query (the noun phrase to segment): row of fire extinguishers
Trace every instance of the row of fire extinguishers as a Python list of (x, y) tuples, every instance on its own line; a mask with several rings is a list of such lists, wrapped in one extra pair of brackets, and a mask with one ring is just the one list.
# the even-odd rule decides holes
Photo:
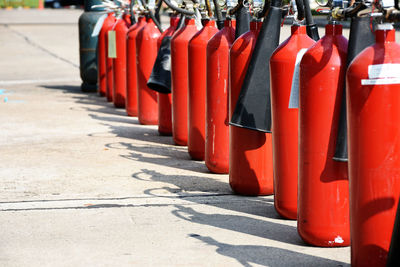
[[(298, 220), (298, 233), (307, 244), (325, 247), (350, 246), (352, 266), (400, 266), (400, 217), (395, 221), (400, 189), (400, 47), (395, 41), (395, 31), (391, 23), (400, 21), (399, 1), (339, 1), (317, 2), (322, 6), (316, 11), (329, 16), (324, 35), (320, 40), (311, 12), (308, 0), (297, 0), (285, 6), (281, 0), (270, 0), (267, 4), (257, 1), (220, 2), (216, 0), (173, 2), (163, 0), (156, 3), (143, 1), (117, 4), (107, 0), (101, 6), (109, 10), (98, 26), (98, 92), (119, 108), (125, 108), (129, 116), (137, 116), (141, 124), (157, 124), (160, 135), (172, 135), (175, 144), (186, 146), (193, 160), (203, 160), (212, 173), (229, 173), (229, 183), (236, 193), (244, 195), (274, 195), (275, 208), (283, 218)], [(162, 32), (158, 15), (163, 2), (172, 10), (169, 28)], [(292, 17), (291, 36), (279, 45), (281, 22), (284, 17)], [(344, 19), (351, 20), (349, 41), (342, 34), (342, 25), (337, 22)]]

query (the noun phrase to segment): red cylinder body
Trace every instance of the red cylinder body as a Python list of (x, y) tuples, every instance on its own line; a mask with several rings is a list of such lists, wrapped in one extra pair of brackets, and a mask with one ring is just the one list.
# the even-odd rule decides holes
[(203, 28), (197, 33), (194, 36), (189, 42), (188, 59), (189, 65), (188, 72), (189, 86), (188, 90), (189, 94), (188, 103), (188, 151), (192, 159), (199, 160), (204, 160), (205, 146), (205, 133), (206, 87), (206, 54), (207, 44), (211, 37), (219, 31), (215, 27), (215, 21), (211, 20), (205, 20), (203, 23)]
[(387, 256), (390, 245), (400, 191), (400, 141), (398, 137), (400, 133), (400, 85), (399, 81), (400, 45), (395, 43), (395, 30), (379, 30), (375, 31), (376, 39), (376, 44), (365, 49), (354, 59), (348, 69), (347, 76), (347, 97), (349, 152), (350, 207), (351, 229), (351, 260), (352, 266), (386, 266)]
[(138, 18), (138, 22), (129, 28), (127, 35), (127, 86), (126, 99), (125, 105), (128, 116), (137, 116), (137, 79), (136, 48), (136, 38), (139, 31), (144, 27), (146, 23), (146, 17), (142, 16)]
[[(172, 135), (172, 98), (170, 94), (157, 93), (158, 111), (158, 132), (162, 135)], [(159, 50), (162, 41), (164, 37), (168, 36), (172, 36), (175, 31), (179, 21), (179, 17), (174, 16), (170, 18), (170, 27), (165, 30), (158, 39), (157, 44), (157, 51)]]
[(147, 87), (147, 82), (150, 76), (158, 52), (157, 49), (157, 39), (162, 35), (151, 18), (147, 18), (147, 23), (139, 32), (136, 38), (137, 71), (138, 97), (138, 119), (141, 124), (150, 125), (158, 125), (157, 93)]
[(185, 19), (185, 26), (174, 34), (171, 40), (171, 71), (172, 93), (172, 133), (174, 142), (178, 145), (187, 145), (188, 133), (188, 45), (190, 40), (198, 30), (196, 28), (194, 19)]
[(106, 36), (108, 31), (113, 25), (115, 21), (115, 19), (114, 15), (111, 11), (107, 16), (103, 23), (101, 30), (98, 37), (98, 75), (99, 95), (101, 96), (105, 96), (106, 94), (107, 88), (106, 65), (107, 56), (108, 50), (105, 48), (108, 48), (108, 44), (106, 44)]
[(298, 231), (302, 239), (309, 244), (326, 247), (341, 246), (346, 246), (350, 245), (349, 220), (349, 210), (347, 162), (339, 162), (333, 160), (335, 150), (338, 126), (338, 122), (346, 68), (347, 40), (342, 36), (342, 25), (327, 24), (326, 29), (326, 35), (310, 48), (304, 55), (300, 64), (299, 119), (299, 148), (298, 213)]
[[(272, 149), (271, 134), (233, 126), (229, 126), (230, 131), (229, 136), (230, 153), (229, 158), (229, 182), (232, 189), (236, 193), (246, 195), (268, 195), (273, 193), (273, 182)], [(239, 96), (243, 82), (258, 35), (262, 25), (262, 22), (251, 21), (250, 26), (250, 30), (239, 37), (234, 43), (230, 51), (229, 74), (230, 78), (229, 87), (229, 120), (231, 118)]]
[(225, 20), (224, 28), (217, 32), (209, 41), (207, 47), (207, 77), (206, 100), (206, 130), (205, 153), (205, 162), (208, 169), (214, 173), (229, 173), (229, 129), (228, 94), (229, 60), (229, 50), (235, 39), (235, 25), (236, 21)]
[(116, 21), (116, 19), (113, 15), (112, 19), (112, 23), (103, 26), (101, 31), (105, 31), (104, 32), (105, 39), (104, 37), (105, 45), (105, 56), (106, 60), (105, 61), (106, 71), (105, 76), (106, 74), (106, 97), (108, 102), (112, 102), (113, 100), (113, 82), (114, 84), (113, 78), (114, 80), (113, 73), (113, 59), (108, 57), (108, 32), (113, 29), (114, 25)]
[(113, 85), (113, 102), (115, 107), (120, 108), (125, 108), (126, 85), (127, 87), (126, 74), (126, 37), (128, 30), (126, 22), (122, 19), (118, 19), (113, 28), (115, 32), (116, 44), (116, 55), (117, 57), (113, 59), (113, 78), (114, 76)]
[[(272, 123), (272, 137), (274, 176), (274, 204), (277, 211), (282, 217), (290, 219), (297, 219), (297, 200), (298, 160), (298, 108), (289, 107), (289, 103), (292, 86), (294, 72), (296, 63), (299, 62), (302, 53), (308, 48), (316, 42), (307, 36), (306, 30), (306, 26), (299, 26), (293, 25), (291, 28), (291, 36), (278, 47), (271, 56), (270, 63), (271, 91)], [(298, 72), (295, 76), (298, 77)]]

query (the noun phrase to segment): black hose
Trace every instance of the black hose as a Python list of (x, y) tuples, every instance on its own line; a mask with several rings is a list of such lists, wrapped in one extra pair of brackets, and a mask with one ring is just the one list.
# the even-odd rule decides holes
[(238, 12), (241, 7), (243, 7), (243, 0), (239, 0), (237, 5), (231, 9), (228, 10), (228, 14), (231, 15), (233, 15)]
[(229, 14), (232, 15), (234, 14), (236, 19), (235, 35), (235, 39), (236, 39), (244, 33), (250, 30), (250, 15), (248, 10), (243, 4), (243, 0), (238, 0), (238, 5), (233, 8), (234, 9), (229, 10)]
[(185, 15), (183, 14), (181, 14), (181, 18), (180, 18), (177, 26), (175, 31), (177, 31), (184, 26), (185, 22)]
[(130, 16), (131, 26), (135, 24), (136, 22), (136, 18), (135, 18), (133, 9), (134, 1), (132, 0), (130, 3)]
[(224, 21), (221, 11), (218, 1), (219, 0), (213, 0), (214, 3), (215, 13), (217, 20), (217, 27), (220, 31), (224, 26)]
[(169, 0), (162, 0), (166, 5), (175, 11), (176, 11), (185, 15), (189, 16), (193, 16), (195, 13), (192, 11), (191, 11), (184, 9), (178, 7), (173, 5)]
[(162, 0), (158, 0), (157, 4), (156, 2), (155, 16), (157, 20), (158, 21), (160, 22), (161, 21), (160, 18), (160, 14), (159, 14), (161, 10), (162, 2)]
[(305, 17), (304, 4), (302, 0), (295, 0), (297, 9), (297, 19), (300, 21), (302, 21), (304, 18)]
[(303, 0), (304, 7), (305, 13), (306, 25), (307, 35), (314, 40), (317, 41), (320, 39), (317, 26), (314, 22), (313, 19), (309, 2), (309, 0)]
[(142, 4), (143, 6), (148, 12), (149, 17), (152, 19), (156, 26), (162, 34), (163, 31), (161, 25), (157, 19), (156, 18), (154, 14), (148, 7), (146, 2), (144, 1), (146, 0), (139, 0)]
[(342, 18), (351, 18), (357, 16), (358, 12), (367, 8), (368, 7), (364, 4), (365, 3), (359, 2), (354, 5), (350, 7), (338, 10), (335, 15)]
[(258, 12), (257, 18), (260, 19), (266, 16), (267, 13), (271, 5), (271, 4), (270, 0), (265, 0), (265, 2), (262, 10), (259, 14)]

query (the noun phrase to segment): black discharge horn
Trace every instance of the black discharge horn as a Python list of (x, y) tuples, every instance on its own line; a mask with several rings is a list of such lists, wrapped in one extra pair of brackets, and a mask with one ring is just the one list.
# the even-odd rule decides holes
[(236, 39), (241, 35), (249, 31), (250, 29), (250, 14), (248, 8), (246, 8), (243, 4), (243, 0), (239, 0), (237, 6), (230, 10), (229, 9), (229, 14), (231, 15), (235, 15), (236, 21), (235, 35), (235, 39)]
[(307, 35), (315, 41), (317, 41), (321, 38), (319, 38), (318, 28), (316, 24), (314, 23), (310, 6), (309, 1), (310, 0), (303, 0), (304, 10), (306, 22), (306, 27)]
[(281, 5), (283, 0), (272, 0), (271, 4), (267, 10), (267, 15), (264, 20), (257, 40), (241, 90), (230, 124), (236, 126), (263, 132), (271, 132), (270, 82), (269, 65), (270, 58), (273, 52), (277, 47), (279, 43), (282, 13)]
[[(375, 43), (375, 39), (373, 34), (370, 28), (370, 17), (364, 17), (352, 16), (351, 21), (350, 31), (347, 55), (347, 61), (346, 63), (348, 67), (352, 60), (363, 50), (367, 47)], [(337, 161), (348, 161), (347, 133), (346, 102), (346, 86), (344, 85), (339, 121), (338, 132), (335, 153), (333, 159)]]
[(166, 35), (163, 39), (154, 64), (150, 77), (146, 85), (151, 89), (156, 91), (160, 93), (164, 93), (166, 94), (171, 93), (171, 53), (170, 49), (171, 37)]
[[(170, 45), (172, 36), (165, 36), (162, 41), (152, 70), (151, 74), (147, 83), (147, 86), (151, 89), (158, 92), (167, 94), (171, 93), (171, 56)], [(185, 15), (181, 13), (181, 17), (175, 30), (175, 32), (182, 28), (184, 24), (185, 19)]]

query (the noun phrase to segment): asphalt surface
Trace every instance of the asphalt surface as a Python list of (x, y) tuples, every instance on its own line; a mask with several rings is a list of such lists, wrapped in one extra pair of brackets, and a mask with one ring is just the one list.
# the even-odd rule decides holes
[[(0, 117), (1, 121), (0, 140), (0, 237), (0, 266), (348, 266), (350, 259), (350, 248), (318, 248), (306, 245), (297, 235), (296, 221), (282, 220), (273, 208), (273, 196), (261, 197), (245, 197), (234, 195), (228, 184), (228, 176), (209, 173), (203, 162), (190, 160), (186, 147), (173, 146), (172, 137), (158, 136), (157, 127), (139, 125), (137, 118), (127, 117), (124, 110), (116, 109), (102, 97), (80, 92), (77, 20), (82, 10), (0, 10)], [(282, 29), (282, 40), (290, 34), (287, 26)]]

